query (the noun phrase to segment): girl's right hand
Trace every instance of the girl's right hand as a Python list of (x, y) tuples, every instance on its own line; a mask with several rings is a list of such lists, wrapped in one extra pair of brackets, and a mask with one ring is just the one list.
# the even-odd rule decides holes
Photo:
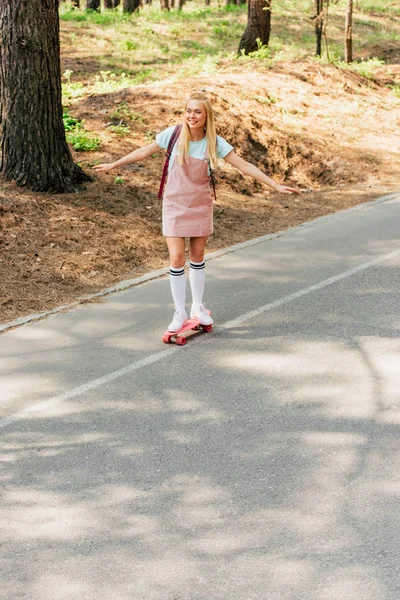
[(114, 167), (114, 163), (103, 163), (105, 164), (101, 164), (93, 166), (93, 169), (99, 172), (106, 172), (111, 171)]

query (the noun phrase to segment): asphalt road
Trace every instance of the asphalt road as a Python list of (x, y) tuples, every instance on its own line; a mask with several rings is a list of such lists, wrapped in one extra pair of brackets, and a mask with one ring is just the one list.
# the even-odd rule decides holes
[(161, 278), (105, 298), (101, 303), (88, 305), (0, 334), (1, 464), (0, 544), (1, 598), (12, 600), (394, 600), (400, 599), (400, 274), (400, 194), (321, 219), (207, 262), (207, 302), (217, 322), (213, 334), (196, 334), (185, 347), (162, 345), (160, 338), (171, 315), (168, 279)]

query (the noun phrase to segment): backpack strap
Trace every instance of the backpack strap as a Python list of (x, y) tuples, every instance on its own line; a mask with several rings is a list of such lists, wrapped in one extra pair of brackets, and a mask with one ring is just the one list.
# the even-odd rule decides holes
[[(216, 195), (216, 190), (215, 179), (213, 173), (213, 168), (212, 170), (210, 159), (208, 155), (208, 151), (206, 151), (205, 159), (206, 159), (208, 165), (210, 181), (212, 188), (214, 199), (215, 202), (217, 200)], [(216, 142), (218, 146), (218, 139)]]
[(158, 194), (158, 199), (161, 199), (162, 197), (164, 187), (166, 178), (167, 177), (170, 158), (174, 147), (180, 134), (182, 126), (181, 124), (177, 124), (174, 129), (168, 144), (166, 155), (166, 159), (164, 165), (160, 186)]
[(213, 171), (210, 167), (210, 178), (212, 186), (213, 191), (214, 201), (218, 200), (217, 199), (216, 196), (216, 191), (215, 180), (213, 175)]

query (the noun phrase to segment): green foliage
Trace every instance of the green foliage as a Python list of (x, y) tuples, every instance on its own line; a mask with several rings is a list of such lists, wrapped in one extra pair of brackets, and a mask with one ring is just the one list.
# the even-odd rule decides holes
[(81, 120), (72, 117), (68, 111), (64, 109), (63, 115), (63, 119), (67, 142), (71, 145), (74, 150), (79, 151), (92, 151), (97, 150), (100, 146), (100, 140), (94, 136), (85, 131)]
[(378, 1), (372, 2), (368, 0), (358, 0), (358, 7), (362, 12), (371, 13), (377, 13), (381, 12), (386, 13), (391, 13), (399, 15), (400, 13), (400, 6), (398, 6), (398, 3), (391, 3), (387, 1), (381, 2)]
[(136, 50), (138, 46), (138, 44), (137, 43), (130, 40), (125, 40), (124, 43), (125, 49), (129, 51)]
[(238, 13), (243, 12), (244, 7), (247, 13), (247, 6), (245, 5), (238, 5), (232, 4), (228, 4), (224, 6), (223, 5), (222, 9), (224, 12), (229, 13)]
[(113, 121), (119, 121), (124, 120), (137, 121), (142, 123), (146, 123), (146, 119), (141, 115), (132, 111), (128, 104), (126, 102), (122, 101), (119, 105), (110, 115), (110, 119)]
[(96, 137), (88, 134), (85, 130), (72, 132), (66, 135), (67, 142), (71, 144), (72, 148), (77, 151), (94, 151), (100, 148), (100, 140)]
[(123, 184), (125, 183), (125, 179), (121, 176), (116, 176), (114, 179), (114, 183), (119, 184)]
[(69, 114), (69, 112), (64, 109), (63, 116), (63, 118), (64, 128), (67, 133), (75, 131), (82, 129), (82, 125), (81, 121), (73, 117)]
[(109, 71), (100, 71), (100, 75), (95, 75), (91, 89), (92, 93), (111, 93), (119, 90), (125, 88), (155, 79), (154, 74), (154, 69), (140, 70), (135, 76), (130, 76), (125, 72), (117, 73)]
[(92, 23), (98, 25), (109, 25), (124, 21), (129, 21), (133, 15), (114, 10), (103, 10), (100, 12), (92, 10), (78, 10), (73, 7), (72, 3), (68, 2), (62, 2), (60, 5), (60, 20), (74, 22), (83, 22)]
[(265, 60), (271, 58), (271, 49), (267, 45), (263, 45), (260, 38), (257, 38), (256, 42), (257, 42), (258, 49), (245, 55), (245, 51), (246, 50), (242, 49), (241, 54), (241, 58), (253, 60)]
[(400, 85), (398, 84), (391, 86), (392, 91), (395, 96), (400, 98)]
[(277, 98), (273, 96), (262, 96), (256, 95), (258, 96), (254, 96), (254, 99), (261, 104), (267, 105), (274, 104), (277, 102)]
[(336, 61), (337, 66), (354, 71), (368, 79), (373, 79), (376, 69), (384, 65), (385, 61), (382, 60), (375, 57), (368, 59), (362, 59), (358, 62), (353, 62), (348, 64), (343, 61)]
[(122, 137), (127, 136), (130, 132), (130, 127), (124, 124), (124, 123), (120, 123), (117, 125), (110, 125), (106, 128), (110, 131)]
[(196, 55), (188, 57), (188, 60), (186, 60), (181, 72), (182, 76), (186, 77), (205, 76), (210, 76), (216, 73), (220, 57), (204, 54), (196, 54)]
[(62, 90), (63, 100), (69, 100), (85, 95), (85, 89), (83, 84), (79, 82), (73, 83), (71, 81), (71, 76), (74, 72), (72, 70), (68, 70), (64, 72), (63, 76), (67, 81), (62, 84)]

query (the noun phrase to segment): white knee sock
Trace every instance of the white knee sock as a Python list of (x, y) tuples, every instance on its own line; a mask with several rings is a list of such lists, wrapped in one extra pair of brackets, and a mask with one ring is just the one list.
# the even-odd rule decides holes
[(184, 267), (178, 268), (170, 267), (170, 283), (171, 291), (174, 303), (177, 310), (181, 311), (185, 311), (186, 291), (186, 280), (185, 271)]
[(192, 261), (190, 263), (189, 277), (191, 286), (192, 295), (192, 299), (193, 303), (198, 304), (203, 304), (203, 297), (205, 286), (205, 264), (204, 260), (198, 264)]

